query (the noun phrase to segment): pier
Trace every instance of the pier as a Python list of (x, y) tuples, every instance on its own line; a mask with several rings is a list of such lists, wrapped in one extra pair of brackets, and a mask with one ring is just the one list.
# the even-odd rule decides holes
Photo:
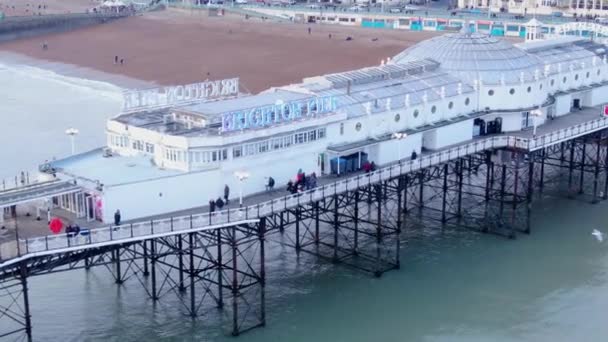
[[(307, 253), (329, 262), (377, 277), (388, 271), (400, 269), (400, 233), (420, 226), (468, 230), (514, 239), (531, 233), (530, 216), (535, 201), (547, 196), (561, 196), (595, 203), (608, 197), (608, 118), (600, 116), (600, 107), (592, 107), (552, 120), (538, 128), (535, 137), (530, 130), (482, 137), (437, 151), (426, 151), (414, 160), (404, 159), (372, 172), (350, 176), (321, 178), (318, 188), (285, 197), (279, 192), (246, 197), (245, 206), (212, 213), (202, 209), (166, 217), (92, 229), (85, 235), (70, 236), (65, 234), (14, 239), (0, 244), (0, 324), (5, 329), (0, 335), (32, 341), (34, 334), (30, 308), (28, 279), (55, 272), (104, 267), (108, 269), (118, 286), (126, 282), (139, 283), (152, 301), (162, 300), (166, 296), (178, 296), (186, 315), (203, 318), (207, 310), (219, 308), (229, 317), (223, 326), (229, 334), (237, 335), (266, 324), (266, 285), (266, 263), (272, 243), (292, 247), (293, 253)], [(67, 184), (52, 184), (59, 191), (71, 191)], [(23, 196), (45, 189), (24, 189)], [(13, 195), (20, 192), (10, 188)]]

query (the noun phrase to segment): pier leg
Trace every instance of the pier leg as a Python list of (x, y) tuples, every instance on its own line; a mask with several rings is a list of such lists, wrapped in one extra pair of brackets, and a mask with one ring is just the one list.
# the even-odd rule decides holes
[(584, 191), (583, 187), (584, 183), (585, 166), (586, 152), (586, 139), (583, 140), (582, 149), (582, 153), (580, 169), (579, 188), (578, 193), (583, 195)]
[(599, 181), (599, 177), (601, 160), (601, 139), (602, 138), (598, 137), (596, 149), (597, 149), (596, 153), (595, 166), (594, 174), (593, 189), (593, 196), (592, 203), (595, 203), (594, 204), (599, 202), (598, 189)]
[(151, 240), (150, 241), (150, 251), (151, 257), (150, 255), (151, 263), (151, 275), (152, 295), (152, 299), (154, 300), (158, 300), (157, 288), (156, 279), (156, 243), (154, 239), (153, 239)]
[(463, 180), (464, 172), (463, 170), (464, 162), (462, 159), (457, 161), (457, 169), (458, 189), (457, 210), (457, 217), (460, 218), (462, 217), (462, 196)]
[(319, 228), (320, 230), (320, 214), (319, 201), (316, 201), (314, 204), (315, 227), (315, 232), (314, 241), (317, 246), (319, 245), (320, 239)]
[(195, 273), (194, 252), (195, 246), (194, 237), (194, 233), (188, 233), (189, 257), (189, 261), (190, 293), (190, 317), (196, 317), (197, 313), (196, 307), (195, 281)]
[(377, 213), (376, 238), (376, 270), (374, 274), (376, 277), (380, 277), (382, 275), (381, 264), (382, 261), (381, 256), (382, 229), (382, 207), (381, 203), (382, 199), (382, 188), (378, 186), (378, 190)]
[(301, 248), (300, 241), (300, 230), (301, 212), (301, 208), (298, 206), (296, 209), (296, 215), (295, 221), (296, 219), (295, 226), (295, 235), (296, 243), (295, 245), (296, 253), (299, 253)]
[(147, 244), (146, 240), (144, 240), (142, 241), (143, 251), (143, 275), (145, 276), (149, 276), (149, 261)]
[[(526, 222), (526, 226), (524, 230), (524, 234), (530, 234), (531, 230), (531, 224), (530, 220), (531, 214), (531, 209), (533, 197), (534, 182), (533, 184), (534, 176), (534, 171), (535, 167), (534, 160), (531, 156), (530, 158), (529, 165), (528, 184), (526, 196), (526, 205), (527, 205), (526, 209), (527, 213)], [(541, 163), (541, 173), (543, 168)], [(543, 156), (544, 154), (544, 148), (543, 150)], [(544, 162), (544, 156), (543, 158), (543, 164)], [(542, 173), (540, 178), (542, 179)], [(542, 185), (542, 180), (541, 182)]]
[(511, 222), (509, 229), (509, 238), (515, 238), (515, 229), (517, 229), (517, 209), (520, 201), (519, 194), (520, 172), (519, 174), (520, 166), (520, 159), (521, 155), (516, 154), (516, 163), (514, 173), (512, 203)]
[(359, 241), (359, 208), (360, 194), (360, 190), (356, 190), (355, 192), (354, 211), (354, 235), (353, 240), (354, 238), (353, 247), (353, 255), (357, 255), (358, 253), (359, 245), (358, 247)]
[[(232, 296), (233, 318), (233, 325), (232, 336), (238, 336), (240, 332), (238, 324), (238, 274), (237, 269), (238, 265), (237, 260), (237, 246), (236, 237), (237, 231), (235, 226), (232, 229), (231, 243), (232, 253)], [(299, 217), (297, 219), (299, 222)]]
[(546, 154), (546, 150), (544, 147), (541, 152), (541, 159), (540, 174), (539, 193), (541, 193), (542, 194), (544, 186), (544, 174), (545, 164)]
[(332, 261), (334, 262), (338, 262), (339, 234), (339, 212), (338, 195), (334, 195), (333, 197), (334, 203), (333, 215), (334, 215), (333, 221), (334, 235), (334, 241), (333, 243), (334, 245)]
[(570, 150), (569, 164), (568, 183), (568, 193), (570, 198), (572, 198), (572, 183), (573, 179), (574, 159), (574, 149), (575, 149), (574, 145), (573, 145)]
[(447, 221), (446, 210), (448, 190), (448, 165), (446, 162), (443, 167), (443, 184), (442, 205), (442, 211), (441, 222), (444, 223)]
[(184, 252), (183, 247), (182, 235), (178, 235), (176, 236), (179, 252), (178, 251), (179, 279), (179, 292), (184, 292), (186, 289), (184, 283), (184, 267), (183, 256)]
[(284, 213), (286, 212), (281, 212), (280, 215), (280, 219), (279, 232), (283, 234), (285, 226), (284, 228), (285, 223), (284, 218)]
[(23, 261), (20, 266), (20, 278), (22, 287), (23, 301), (24, 324), (25, 334), (28, 342), (33, 342), (32, 335), (32, 329), (30, 308), (29, 301), (29, 294), (27, 278), (28, 278), (27, 265)]
[(259, 224), (259, 233), (260, 253), (260, 273), (259, 278), (261, 289), (261, 302), (260, 325), (264, 327), (266, 323), (265, 306), (265, 244), (266, 222), (266, 218), (261, 218)]
[(115, 255), (115, 259), (114, 257), (115, 262), (116, 272), (115, 283), (117, 284), (121, 284), (123, 283), (121, 266), (120, 251), (120, 246), (114, 251)]
[(217, 242), (218, 264), (218, 272), (217, 276), (218, 290), (218, 308), (222, 308), (224, 304), (223, 301), (223, 267), (222, 246), (221, 229), (217, 229)]

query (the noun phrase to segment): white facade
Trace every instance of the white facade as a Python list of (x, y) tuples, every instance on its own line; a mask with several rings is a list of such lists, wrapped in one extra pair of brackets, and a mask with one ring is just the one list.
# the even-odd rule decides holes
[[(120, 115), (107, 122), (108, 152), (97, 151), (58, 162), (55, 166), (64, 177), (76, 178), (100, 199), (98, 219), (111, 223), (115, 210), (121, 210), (123, 219), (139, 218), (206, 205), (209, 201), (222, 196), (225, 184), (231, 189), (231, 200), (236, 202), (241, 185), (244, 196), (263, 191), (270, 176), (280, 188), (294, 177), (300, 169), (308, 175), (342, 174), (359, 168), (365, 159), (383, 165), (427, 151), (440, 149), (467, 141), (478, 135), (517, 131), (541, 124), (550, 118), (568, 114), (578, 107), (595, 106), (608, 101), (608, 65), (601, 45), (584, 40), (534, 41), (516, 46), (504, 41), (478, 34), (458, 33), (434, 38), (419, 44), (396, 56), (389, 64), (342, 73), (307, 78), (302, 83), (272, 89), (256, 95), (147, 112)], [(246, 172), (250, 176), (241, 184), (234, 172)], [(108, 170), (93, 172), (95, 163), (106, 166)], [(394, 133), (406, 133), (406, 138), (394, 139)], [(534, 110), (541, 110), (542, 116), (531, 115)]]

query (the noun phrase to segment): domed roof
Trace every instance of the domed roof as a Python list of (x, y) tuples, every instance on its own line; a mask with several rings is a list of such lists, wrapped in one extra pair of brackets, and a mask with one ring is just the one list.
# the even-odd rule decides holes
[(393, 58), (392, 62), (397, 64), (406, 63), (426, 58), (430, 58), (440, 63), (442, 68), (465, 81), (472, 82), (481, 78), (484, 84), (499, 84), (503, 79), (505, 83), (520, 82), (522, 75), (526, 81), (532, 80), (537, 69), (543, 70), (542, 62), (536, 57), (525, 52), (503, 39), (499, 39), (482, 34), (460, 32), (462, 33), (447, 34), (423, 41), (405, 50)]

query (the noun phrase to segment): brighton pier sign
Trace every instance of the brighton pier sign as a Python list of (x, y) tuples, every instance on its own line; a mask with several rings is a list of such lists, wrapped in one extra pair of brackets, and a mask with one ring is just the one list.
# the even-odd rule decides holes
[(161, 107), (182, 104), (197, 100), (203, 100), (234, 96), (238, 95), (239, 89), (239, 79), (236, 78), (222, 80), (208, 81), (186, 85), (170, 86), (158, 88), (142, 90), (127, 90), (123, 92), (123, 111), (131, 111), (142, 110), (148, 108)]
[(268, 126), (291, 122), (295, 120), (317, 117), (334, 112), (338, 106), (337, 99), (331, 95), (324, 97), (315, 97), (307, 99), (288, 102), (279, 101), (273, 105), (258, 107), (251, 109), (226, 113), (222, 115), (222, 132), (228, 132), (247, 129), (266, 127)]

